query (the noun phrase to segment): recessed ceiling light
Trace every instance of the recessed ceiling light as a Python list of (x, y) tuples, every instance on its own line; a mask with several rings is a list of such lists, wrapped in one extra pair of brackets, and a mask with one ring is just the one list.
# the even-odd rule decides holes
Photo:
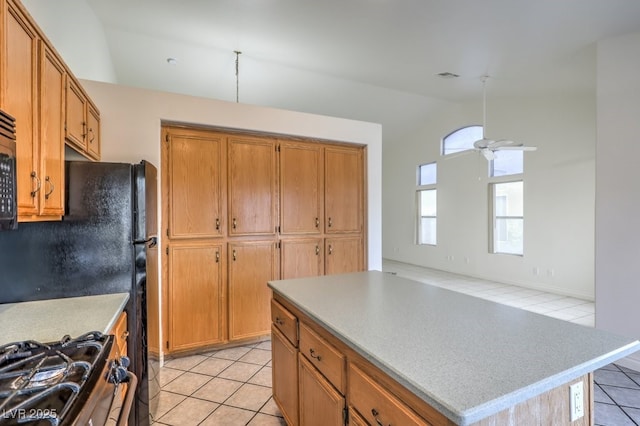
[(451, 72), (442, 72), (437, 74), (437, 76), (438, 76), (445, 79), (449, 79), (461, 77), (459, 75)]
[(177, 63), (177, 59), (172, 57), (170, 57), (166, 59), (167, 63), (171, 65), (176, 65)]

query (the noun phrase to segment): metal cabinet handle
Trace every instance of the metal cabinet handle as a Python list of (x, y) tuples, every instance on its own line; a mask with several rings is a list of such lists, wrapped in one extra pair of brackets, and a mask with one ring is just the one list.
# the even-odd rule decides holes
[(31, 178), (36, 180), (36, 189), (32, 191), (31, 192), (30, 194), (32, 198), (35, 198), (36, 194), (40, 191), (41, 187), (41, 181), (37, 176), (37, 175), (35, 171), (32, 171), (30, 175)]
[(236, 229), (237, 225), (237, 221), (235, 217), (232, 220), (232, 225), (233, 229)]
[(276, 317), (275, 320), (276, 324), (280, 325), (284, 325), (285, 322), (279, 317)]
[(234, 260), (235, 262), (237, 258), (236, 256), (237, 254), (235, 248), (232, 253), (233, 262)]
[(45, 194), (45, 199), (48, 200), (51, 194), (54, 192), (55, 188), (54, 184), (51, 181), (50, 177), (48, 176), (45, 177), (45, 182), (49, 184), (51, 189), (47, 192)]
[(92, 128), (89, 128), (88, 132), (92, 135), (91, 136), (89, 140), (89, 143), (93, 143), (94, 139), (95, 139), (95, 135)]
[(331, 244), (330, 244), (328, 248), (328, 254), (331, 255), (333, 250), (333, 248)]
[(328, 219), (328, 227), (332, 227), (332, 219), (330, 216)]
[(215, 262), (218, 263), (219, 263), (220, 259), (220, 253), (218, 252), (216, 252), (215, 257)]
[(316, 245), (315, 252), (316, 255), (319, 255), (320, 253), (320, 249), (319, 245)]
[[(379, 413), (374, 407), (371, 411), (372, 414), (377, 424), (377, 425), (381, 426), (385, 426), (379, 418), (378, 419)], [(391, 426), (391, 424), (387, 425), (390, 426)]]
[(85, 122), (82, 123), (83, 129), (83, 131), (82, 138), (85, 139), (88, 134), (87, 129), (87, 123)]
[(316, 228), (319, 228), (320, 222), (318, 217), (316, 217), (315, 220), (315, 224)]
[(220, 229), (220, 219), (218, 218), (216, 218), (215, 223), (215, 229), (218, 230)]
[(309, 350), (311, 358), (318, 359), (316, 360), (321, 361), (321, 355), (315, 355), (316, 353), (314, 349), (312, 348), (309, 349)]

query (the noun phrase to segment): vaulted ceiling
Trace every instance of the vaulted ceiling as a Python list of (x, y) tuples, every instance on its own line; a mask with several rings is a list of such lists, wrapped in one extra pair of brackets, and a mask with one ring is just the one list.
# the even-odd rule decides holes
[[(640, 32), (640, 0), (180, 0), (86, 0), (104, 28), (118, 83), (126, 85), (221, 99), (248, 103), (379, 122), (395, 130), (416, 120), (441, 103), (480, 99), (482, 90), (481, 75), (491, 75), (488, 88), (493, 96), (557, 93), (595, 93), (596, 41), (625, 33)], [(457, 73), (460, 78), (444, 79), (436, 75), (443, 72)], [(240, 51), (238, 77), (236, 81), (235, 51)], [(175, 64), (168, 64), (167, 58), (175, 58)]]

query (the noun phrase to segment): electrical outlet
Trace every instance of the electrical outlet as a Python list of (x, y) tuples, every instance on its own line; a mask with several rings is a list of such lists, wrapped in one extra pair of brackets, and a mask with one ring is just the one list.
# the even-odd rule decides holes
[(572, 422), (584, 416), (584, 390), (583, 383), (581, 380), (580, 382), (570, 385), (570, 421)]

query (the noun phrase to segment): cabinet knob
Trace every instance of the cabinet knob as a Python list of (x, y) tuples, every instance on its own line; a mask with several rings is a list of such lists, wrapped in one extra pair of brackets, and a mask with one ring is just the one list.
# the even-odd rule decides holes
[[(378, 418), (379, 414), (379, 413), (374, 407), (371, 411), (372, 414), (378, 426), (384, 426), (384, 425), (380, 419)], [(391, 426), (390, 424), (389, 426)]]
[(331, 244), (328, 247), (328, 254), (331, 255), (333, 250), (333, 248)]
[(218, 252), (216, 252), (215, 257), (215, 262), (218, 263), (219, 263), (220, 259), (220, 253)]
[(236, 229), (237, 225), (237, 221), (235, 217), (232, 220), (232, 228), (235, 229)]
[(232, 255), (233, 261), (236, 261), (237, 257), (236, 256), (237, 254), (235, 248), (232, 252)]
[(332, 227), (332, 219), (330, 216), (328, 219), (328, 226), (329, 228)]
[(220, 219), (218, 218), (216, 218), (215, 223), (215, 229), (218, 230), (220, 229)]
[(319, 245), (316, 245), (315, 252), (316, 255), (319, 255), (320, 253), (320, 249)]
[(320, 222), (318, 217), (316, 217), (315, 220), (315, 224), (316, 228), (320, 228), (319, 227)]

